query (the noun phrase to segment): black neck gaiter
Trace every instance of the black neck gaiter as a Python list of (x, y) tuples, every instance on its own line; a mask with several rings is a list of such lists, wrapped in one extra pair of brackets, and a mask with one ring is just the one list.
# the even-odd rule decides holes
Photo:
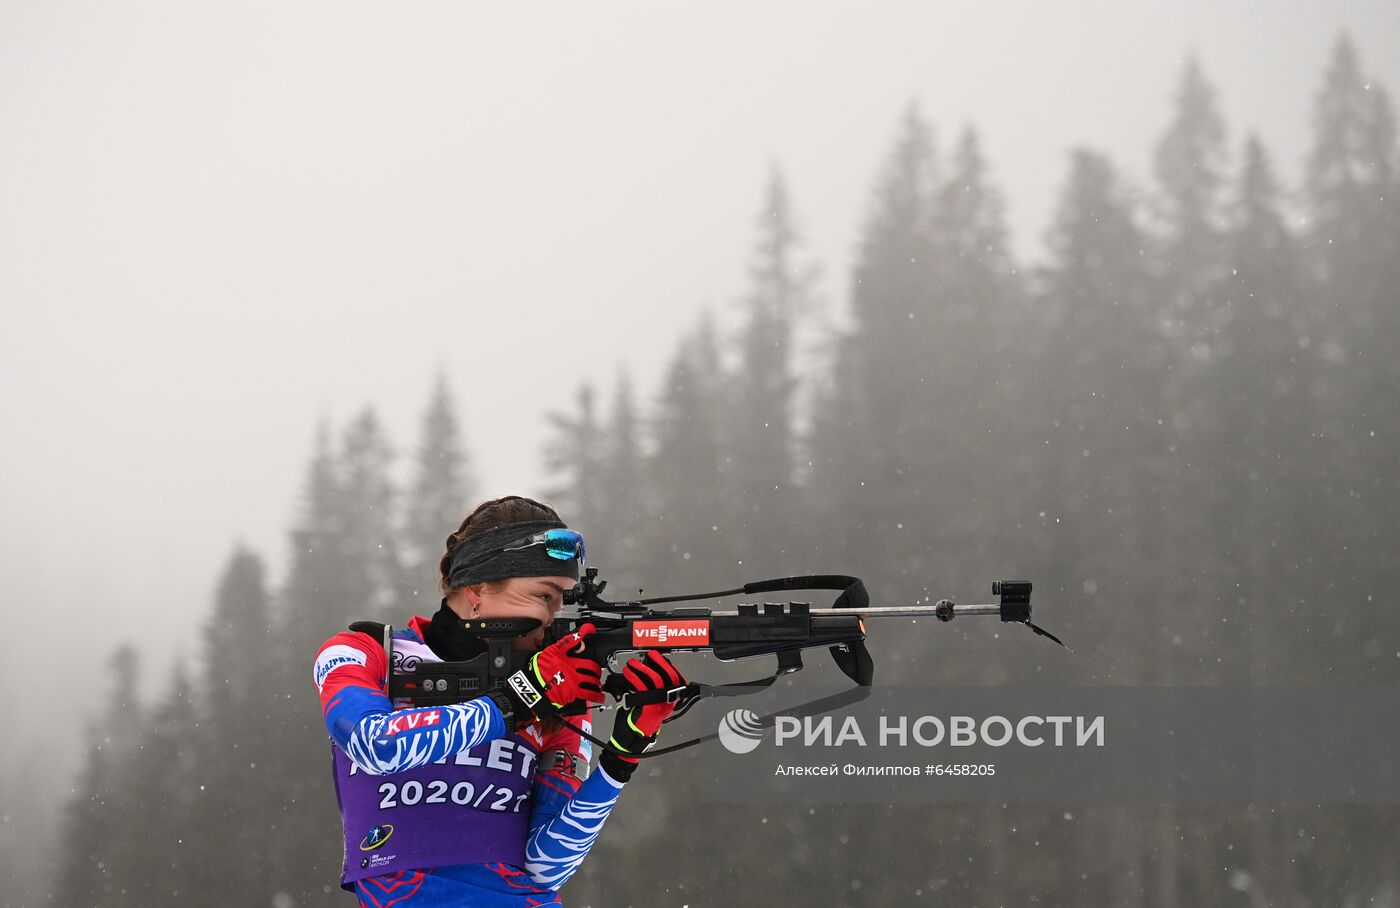
[(435, 613), (424, 633), (425, 642), (436, 655), (444, 661), (465, 661), (486, 651), (485, 641), (468, 633), (463, 626), (463, 619), (452, 610), (444, 599), (439, 610)]

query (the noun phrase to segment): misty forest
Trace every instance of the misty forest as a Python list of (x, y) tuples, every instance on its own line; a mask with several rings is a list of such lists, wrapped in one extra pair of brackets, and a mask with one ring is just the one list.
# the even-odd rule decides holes
[[(1186, 62), (1141, 183), (1090, 147), (1071, 151), (1035, 264), (1013, 255), (994, 171), (974, 125), (941, 124), (914, 105), (895, 123), (863, 213), (851, 273), (825, 276), (841, 320), (800, 356), (794, 338), (811, 324), (821, 266), (803, 252), (801, 204), (775, 167), (755, 225), (745, 294), (728, 320), (706, 315), (678, 343), (659, 389), (639, 388), (625, 371), (555, 392), (550, 437), (537, 440), (555, 486), (511, 491), (548, 499), (588, 540), (589, 558), (618, 591), (686, 592), (786, 574), (845, 572), (863, 576), (877, 605), (954, 595), (975, 602), (999, 576), (1034, 580), (1038, 619), (1072, 644), (1074, 653), (985, 625), (872, 628), (877, 685), (1397, 685), (1400, 673), (1393, 591), (1400, 585), (1400, 355), (1400, 168), (1393, 103), (1344, 36), (1298, 115), (1310, 118), (1312, 146), (1281, 153), (1304, 164), (1299, 185), (1284, 184), (1272, 149), (1224, 123), (1207, 61)], [(197, 661), (158, 681), (155, 703), (139, 699), (141, 659), (132, 645), (108, 654), (102, 709), (90, 715), (86, 754), (65, 810), (50, 894), (27, 903), (107, 907), (199, 904), (203, 892), (231, 905), (334, 906), (353, 901), (337, 887), (341, 848), (326, 736), (309, 670), (318, 645), (356, 619), (401, 623), (438, 608), (437, 569), (446, 536), (481, 497), (471, 448), (493, 427), (471, 423), (473, 392), (441, 379), (427, 392), (419, 438), (391, 440), (374, 412), (316, 429), (290, 536), (287, 576), (271, 577), (259, 552), (237, 547), (213, 587)], [(646, 835), (603, 836), (563, 896), (572, 906), (928, 904), (958, 905), (1327, 906), (1400, 904), (1400, 808), (1392, 804), (1275, 804), (710, 806), (696, 796), (703, 746), (641, 770), (608, 822)], [(832, 665), (812, 663), (813, 680), (840, 683)], [(0, 867), (23, 859), (5, 848)]]

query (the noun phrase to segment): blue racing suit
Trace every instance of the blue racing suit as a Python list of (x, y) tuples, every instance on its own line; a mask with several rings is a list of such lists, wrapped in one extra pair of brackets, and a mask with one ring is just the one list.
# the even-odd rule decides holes
[[(313, 670), (332, 747), (333, 766), (346, 843), (342, 885), (355, 891), (363, 907), (433, 908), (437, 906), (559, 906), (558, 891), (583, 861), (624, 785), (600, 769), (588, 774), (591, 746), (567, 727), (545, 733), (537, 722), (510, 735), (500, 709), (489, 697), (438, 707), (396, 708), (386, 695), (387, 662), (382, 644), (366, 633), (342, 632), (321, 647)], [(428, 620), (415, 617), (406, 628), (394, 630), (394, 669), (408, 672), (420, 661), (441, 661), (423, 639)]]

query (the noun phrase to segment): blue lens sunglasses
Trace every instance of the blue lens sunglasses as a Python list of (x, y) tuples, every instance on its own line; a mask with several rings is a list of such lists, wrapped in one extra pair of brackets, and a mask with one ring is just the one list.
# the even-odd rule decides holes
[(570, 529), (549, 529), (518, 540), (503, 547), (501, 551), (517, 551), (543, 544), (549, 557), (563, 561), (577, 559), (582, 565), (585, 559), (585, 545), (582, 535)]

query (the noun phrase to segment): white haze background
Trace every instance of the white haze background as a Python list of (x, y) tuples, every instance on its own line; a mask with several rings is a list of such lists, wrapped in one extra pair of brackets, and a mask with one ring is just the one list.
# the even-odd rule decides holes
[[(459, 400), (481, 494), (542, 491), (543, 413), (568, 404), (580, 379), (609, 385), (625, 365), (647, 401), (674, 342), (706, 305), (724, 320), (744, 286), (744, 267), (769, 166), (782, 165), (811, 257), (823, 265), (824, 322), (840, 322), (850, 259), (873, 176), (910, 101), (934, 121), (944, 146), (965, 122), (979, 128), (1024, 258), (1034, 259), (1074, 144), (1104, 149), (1142, 186), (1186, 55), (1195, 52), (1216, 87), (1236, 147), (1256, 129), (1293, 186), (1307, 148), (1311, 103), (1337, 33), (1350, 31), (1367, 71), (1400, 90), (1400, 6), (1389, 2), (639, 3), (564, 4), (51, 2), (0, 2), (0, 524), (0, 616), (4, 617), (5, 801), (62, 798), (108, 654), (123, 639), (140, 644), (148, 689), (163, 684), (174, 658), (193, 657), (217, 573), (237, 540), (255, 547), (281, 579), (289, 526), (318, 420), (338, 425), (371, 404), (407, 454), (436, 370), (444, 370)], [(69, 695), (58, 675), (87, 686)]]

